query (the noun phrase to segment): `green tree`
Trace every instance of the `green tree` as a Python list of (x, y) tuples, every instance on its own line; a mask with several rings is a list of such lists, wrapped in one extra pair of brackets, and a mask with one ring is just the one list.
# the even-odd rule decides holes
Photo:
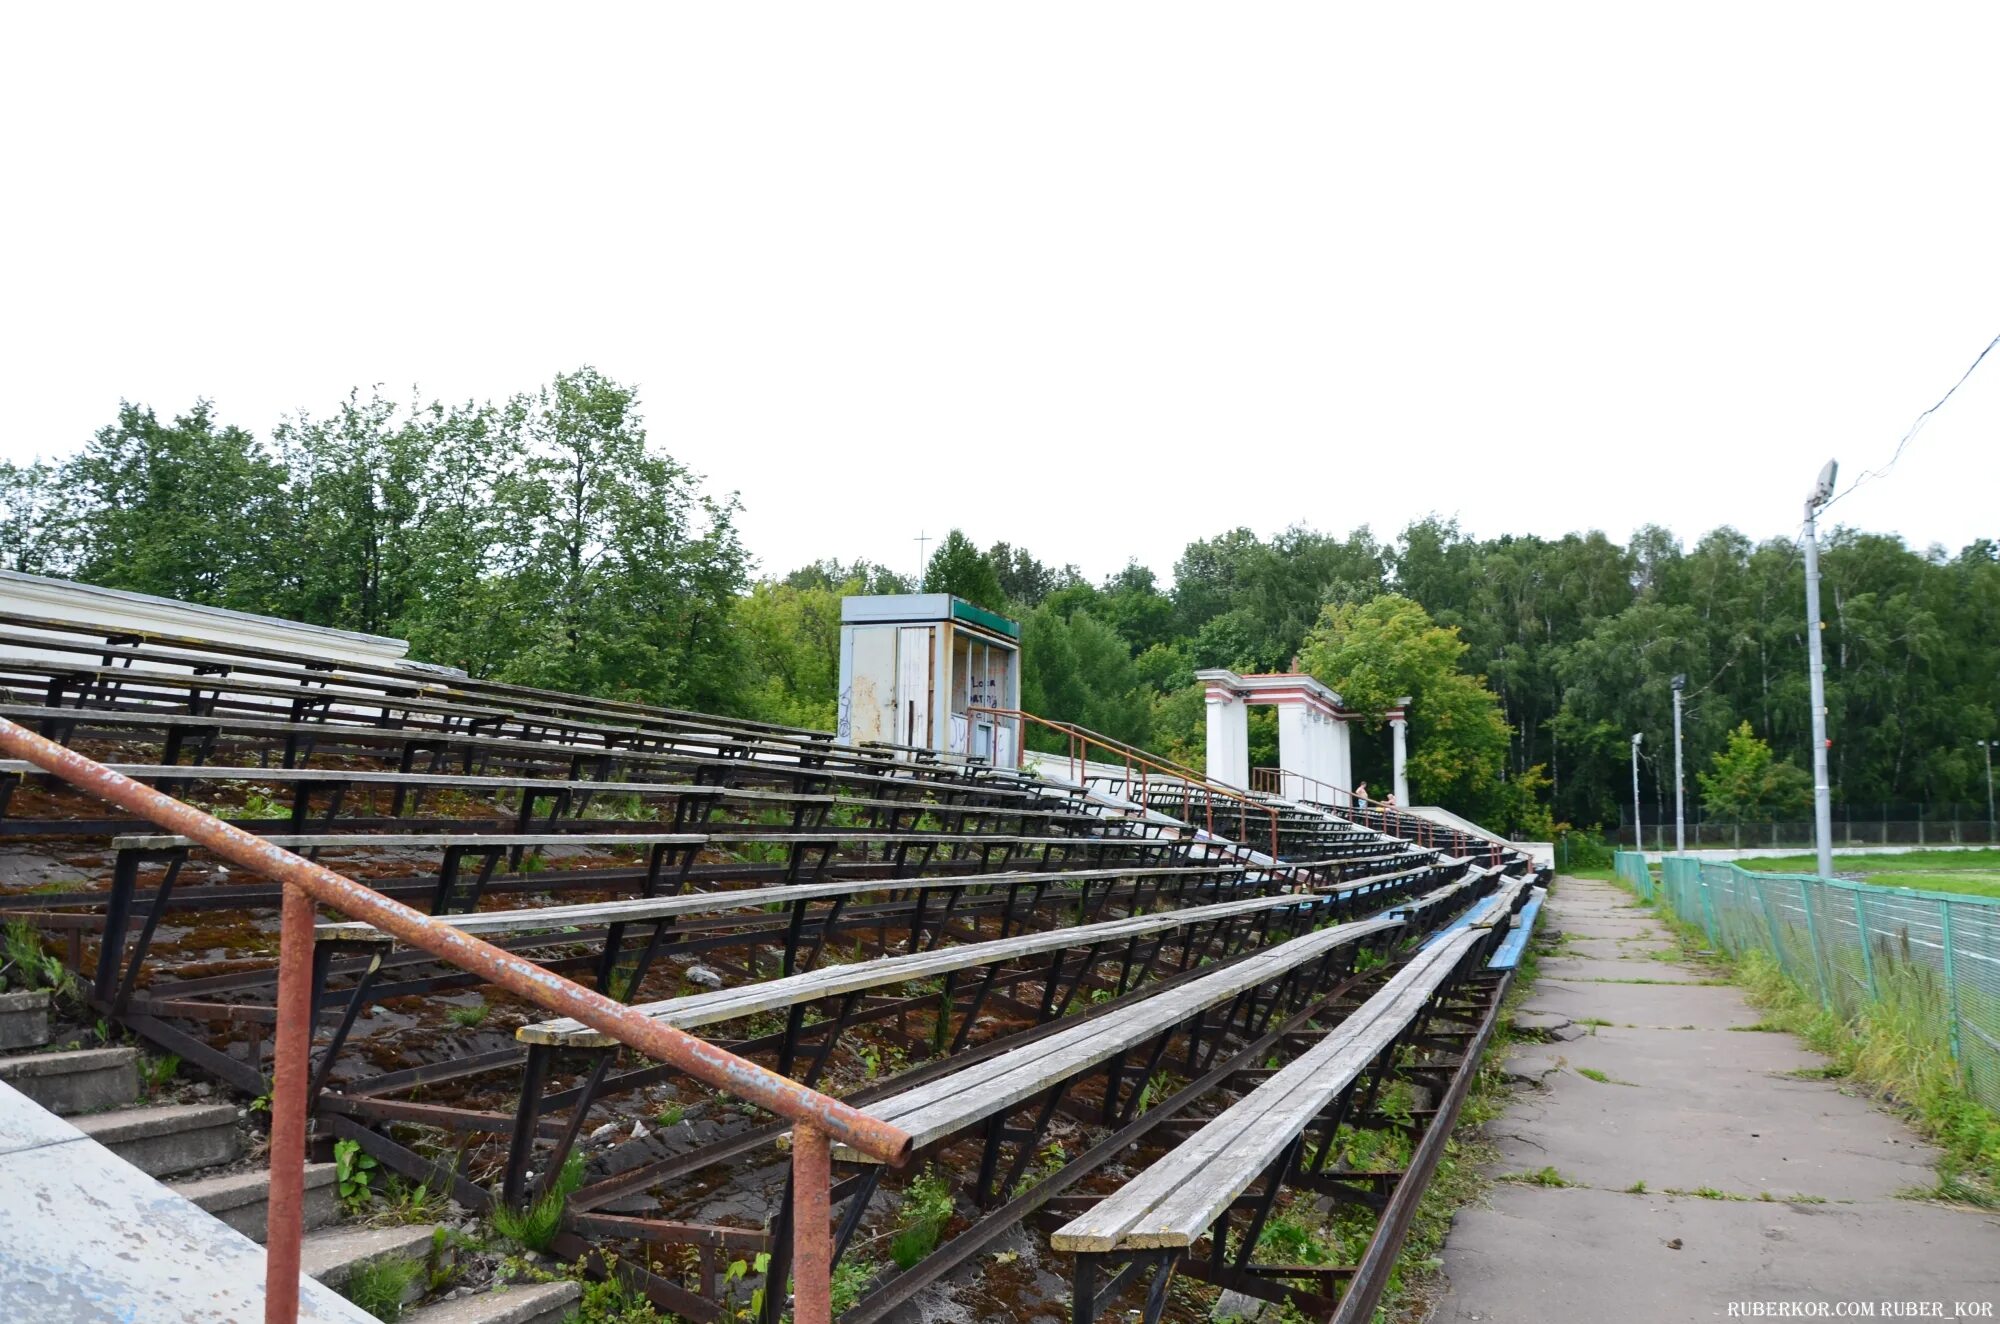
[[(1028, 615), (1022, 626), (1022, 704), (1027, 711), (1056, 720), (1071, 722), (1131, 744), (1143, 744), (1149, 737), (1153, 690), (1139, 676), (1128, 645), (1114, 629), (1083, 611), (1066, 617), (1046, 604)], [(1046, 741), (1031, 739), (1031, 746), (1046, 747)]]
[(117, 420), (103, 429), (61, 472), (78, 544), (75, 574), (88, 583), (257, 612), (279, 609), (293, 571), (294, 532), (285, 496), (286, 472), (263, 453), (252, 435), (240, 428), (218, 424), (208, 401), (200, 401), (187, 413), (163, 423), (150, 408), (122, 403)]
[(1729, 734), (1726, 746), (1713, 755), (1712, 770), (1696, 774), (1707, 810), (1715, 817), (1730, 823), (1762, 822), (1803, 812), (1812, 796), (1810, 777), (1788, 761), (1775, 760), (1771, 746), (1755, 735), (1749, 722), (1743, 721)]
[(1437, 626), (1419, 604), (1398, 595), (1383, 594), (1361, 603), (1329, 604), (1306, 640), (1300, 659), (1304, 669), (1340, 694), (1346, 705), (1362, 714), (1365, 730), (1381, 731), (1387, 711), (1409, 696), (1411, 794), (1421, 802), (1441, 804), (1476, 819), (1503, 800), (1509, 732), (1496, 697), (1480, 678), (1460, 669), (1467, 647), (1453, 628)]
[(757, 582), (735, 605), (733, 623), (742, 648), (746, 676), (742, 701), (744, 714), (763, 720), (823, 730), (834, 729), (836, 715), (841, 597), (860, 590), (859, 579), (834, 587), (801, 587), (770, 581)]
[(985, 553), (995, 572), (1000, 589), (1008, 603), (1017, 611), (1025, 611), (1041, 604), (1050, 594), (1063, 587), (1082, 582), (1075, 565), (1065, 565), (1059, 569), (1042, 563), (1023, 548), (1003, 542), (996, 543)]
[(840, 589), (845, 593), (878, 595), (905, 594), (915, 592), (915, 586), (908, 577), (865, 559), (845, 564), (834, 558), (823, 558), (788, 573), (781, 582), (795, 588)]
[(1135, 652), (1166, 644), (1174, 638), (1175, 613), (1172, 599), (1159, 591), (1153, 570), (1133, 560), (1120, 572), (1108, 579), (1091, 612), (1114, 628)]
[(39, 460), (23, 466), (0, 461), (0, 568), (33, 574), (62, 575), (75, 563), (68, 492), (58, 469)]
[(993, 564), (960, 530), (952, 529), (928, 561), (922, 589), (927, 593), (949, 593), (989, 610), (1004, 611), (1008, 605)]
[(503, 677), (526, 683), (726, 711), (738, 698), (737, 642), (728, 629), (734, 599), (744, 586), (748, 567), (734, 528), (735, 499), (715, 500), (701, 492), (697, 478), (672, 458), (648, 446), (635, 392), (586, 367), (508, 405), (502, 425), (524, 459), (496, 484), (496, 499), (517, 540), (502, 549), (501, 611), (486, 622)]
[(454, 641), (466, 624), (457, 606), (470, 596), (510, 532), (498, 520), (492, 493), (520, 459), (514, 438), (501, 433), (491, 406), (469, 404), (452, 409), (437, 403), (402, 410), (377, 394), (364, 399), (356, 391), (331, 415), (317, 418), (304, 413), (279, 425), (273, 438), (289, 474), (289, 495), (297, 514), (299, 565), (291, 614), (344, 628), (405, 636), (435, 660), (459, 660)]

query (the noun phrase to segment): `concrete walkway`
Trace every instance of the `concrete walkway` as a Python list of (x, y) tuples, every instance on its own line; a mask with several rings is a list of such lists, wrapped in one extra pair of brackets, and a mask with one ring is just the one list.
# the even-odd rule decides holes
[(1495, 1175), (1553, 1171), (1571, 1186), (1501, 1181), (1482, 1205), (1460, 1212), (1443, 1252), (1447, 1286), (1432, 1317), (1438, 1324), (1621, 1320), (1624, 1324), (1779, 1316), (1752, 1303), (1811, 1303), (1791, 1316), (1833, 1315), (1836, 1302), (1869, 1302), (1875, 1318), (1890, 1317), (1884, 1302), (1940, 1303), (1900, 1317), (1995, 1318), (2000, 1310), (2000, 1217), (1898, 1196), (1934, 1184), (1936, 1152), (1904, 1125), (1831, 1081), (1797, 1076), (1825, 1061), (1787, 1034), (1742, 1031), (1760, 1020), (1736, 987), (1707, 984), (1705, 973), (1669, 959), (1674, 945), (1664, 925), (1612, 884), (1563, 877), (1549, 899), (1542, 940), (1568, 939), (1561, 955), (1546, 955), (1516, 1023), (1549, 1036), (1513, 1049), (1508, 1070), (1528, 1080), (1487, 1134), (1502, 1156)]

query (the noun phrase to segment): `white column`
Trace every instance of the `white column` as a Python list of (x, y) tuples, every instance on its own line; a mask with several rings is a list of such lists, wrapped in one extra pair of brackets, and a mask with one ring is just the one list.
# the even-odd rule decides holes
[(1330, 743), (1331, 750), (1327, 780), (1339, 789), (1335, 793), (1335, 804), (1345, 807), (1352, 804), (1351, 792), (1353, 785), (1351, 735), (1349, 723), (1343, 719), (1334, 719), (1331, 723)]
[(1333, 781), (1333, 724), (1325, 713), (1315, 707), (1308, 710), (1307, 725), (1310, 735), (1310, 754), (1307, 767), (1302, 771), (1316, 783), (1308, 789), (1308, 795), (1317, 802), (1325, 802), (1329, 794), (1328, 787)]
[(1393, 737), (1393, 777), (1396, 802), (1399, 807), (1407, 807), (1410, 803), (1406, 769), (1407, 755), (1407, 718), (1399, 713), (1391, 718)]
[(1227, 690), (1211, 686), (1206, 692), (1206, 772), (1210, 781), (1246, 789), (1249, 785), (1247, 715), (1247, 705), (1241, 697)]
[(1281, 701), (1277, 705), (1279, 764), (1286, 773), (1280, 793), (1288, 798), (1301, 798), (1310, 792), (1305, 779), (1317, 775), (1311, 715), (1304, 703), (1293, 701)]

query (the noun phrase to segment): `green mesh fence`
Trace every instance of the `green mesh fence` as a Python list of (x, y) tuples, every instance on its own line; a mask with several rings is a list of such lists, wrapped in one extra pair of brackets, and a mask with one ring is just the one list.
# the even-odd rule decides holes
[(1655, 897), (1656, 891), (1649, 867), (1643, 854), (1635, 851), (1617, 851), (1614, 855), (1614, 866), (1617, 876), (1643, 899), (1650, 901)]
[(1932, 1042), (1953, 1056), (1968, 1091), (1987, 1107), (2000, 1111), (2000, 899), (1875, 886), (1803, 875), (1754, 873), (1735, 864), (1667, 856), (1655, 878), (1643, 855), (1619, 851), (1614, 862), (1618, 878), (1646, 900), (1658, 896), (1679, 918), (1702, 929), (1711, 947), (1733, 955), (1760, 948), (1776, 959), (1790, 978), (1844, 1016), (1887, 1015), (1915, 1049)]

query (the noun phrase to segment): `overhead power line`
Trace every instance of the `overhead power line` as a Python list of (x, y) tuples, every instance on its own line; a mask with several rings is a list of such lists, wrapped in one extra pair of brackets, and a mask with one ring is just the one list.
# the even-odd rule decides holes
[(1828, 508), (1866, 483), (1887, 474), (1893, 469), (1908, 445), (1934, 413), (1950, 400), (1955, 393), (1973, 373), (1996, 346), (2000, 346), (2000, 335), (1996, 335), (1980, 352), (1961, 376), (1944, 395), (1918, 416), (1897, 444), (1889, 460), (1879, 468), (1864, 470), (1843, 490), (1825, 503), (1821, 510)]

